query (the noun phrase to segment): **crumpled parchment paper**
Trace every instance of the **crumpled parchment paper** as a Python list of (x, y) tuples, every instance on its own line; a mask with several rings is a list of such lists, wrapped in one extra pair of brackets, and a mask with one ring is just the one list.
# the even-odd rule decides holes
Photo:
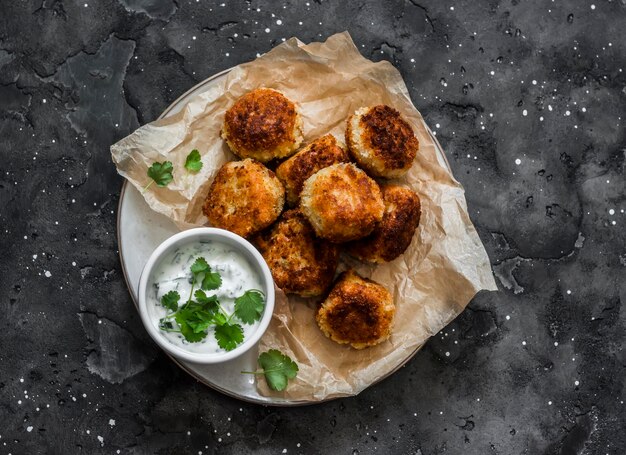
[[(119, 173), (140, 190), (148, 183), (147, 168), (155, 161), (170, 160), (174, 165), (174, 181), (163, 189), (154, 185), (143, 195), (151, 208), (169, 217), (182, 229), (207, 224), (201, 207), (213, 177), (223, 163), (235, 159), (219, 135), (225, 112), (238, 97), (255, 88), (268, 87), (279, 90), (299, 105), (304, 121), (305, 144), (329, 132), (343, 142), (347, 117), (360, 107), (385, 103), (399, 110), (413, 127), (420, 144), (420, 151), (410, 172), (399, 181), (419, 193), (422, 206), (421, 222), (407, 251), (393, 262), (376, 266), (366, 265), (348, 257), (344, 257), (340, 271), (351, 265), (361, 274), (383, 284), (393, 293), (397, 311), (391, 339), (377, 346), (360, 351), (329, 341), (315, 323), (315, 302), (286, 296), (278, 290), (272, 323), (261, 341), (260, 350), (276, 348), (291, 356), (299, 364), (300, 372), (284, 392), (272, 392), (261, 378), (257, 385), (262, 395), (274, 395), (296, 400), (316, 401), (339, 396), (354, 395), (391, 372), (459, 314), (479, 290), (497, 290), (486, 252), (468, 215), (463, 188), (437, 157), (436, 146), (420, 114), (413, 105), (400, 73), (387, 61), (375, 63), (362, 57), (347, 32), (330, 36), (326, 42), (305, 45), (294, 37), (253, 61), (235, 67), (224, 77), (211, 82), (207, 91), (193, 97), (179, 113), (143, 126), (110, 148)], [(204, 165), (200, 173), (192, 174), (183, 169), (186, 156), (194, 148), (200, 151)]]

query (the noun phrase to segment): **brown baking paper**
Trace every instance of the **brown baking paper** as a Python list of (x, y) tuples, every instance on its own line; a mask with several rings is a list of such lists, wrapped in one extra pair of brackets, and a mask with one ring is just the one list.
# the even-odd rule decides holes
[[(437, 154), (435, 141), (410, 99), (405, 83), (397, 70), (387, 61), (375, 63), (361, 56), (347, 32), (330, 36), (326, 42), (305, 45), (294, 37), (253, 61), (233, 68), (226, 77), (210, 82), (207, 91), (193, 97), (180, 113), (144, 126), (111, 147), (113, 159), (120, 174), (141, 190), (147, 184), (146, 169), (155, 161), (171, 160), (174, 165), (174, 181), (164, 188), (152, 187), (143, 195), (151, 208), (169, 217), (182, 229), (207, 224), (201, 206), (213, 177), (222, 164), (234, 158), (219, 135), (225, 112), (238, 97), (255, 88), (266, 87), (277, 89), (298, 103), (303, 117), (306, 143), (330, 132), (343, 142), (347, 117), (360, 107), (385, 103), (399, 110), (413, 127), (420, 143), (420, 151), (409, 173), (398, 181), (409, 186), (420, 195), (422, 206), (421, 223), (407, 251), (393, 262), (375, 267), (345, 257), (340, 270), (352, 265), (360, 273), (386, 286), (393, 294), (397, 310), (391, 339), (377, 346), (359, 351), (330, 341), (319, 330), (315, 321), (315, 302), (289, 297), (278, 291), (272, 323), (261, 341), (260, 350), (276, 348), (292, 357), (300, 367), (298, 375), (283, 393), (270, 391), (262, 378), (257, 385), (260, 393), (294, 400), (315, 401), (339, 396), (354, 395), (394, 370), (460, 313), (479, 290), (497, 290), (486, 252), (468, 215), (463, 189)], [(200, 151), (204, 167), (195, 175), (184, 170), (185, 157), (194, 147)]]

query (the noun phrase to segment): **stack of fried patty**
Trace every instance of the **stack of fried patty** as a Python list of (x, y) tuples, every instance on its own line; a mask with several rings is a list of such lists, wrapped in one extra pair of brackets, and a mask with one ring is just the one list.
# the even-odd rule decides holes
[(357, 349), (375, 345), (389, 338), (395, 312), (393, 297), (384, 287), (349, 270), (340, 275), (333, 285), (341, 250), (364, 262), (377, 263), (393, 261), (407, 249), (419, 224), (421, 209), (419, 196), (408, 187), (386, 183), (383, 179), (402, 177), (411, 167), (419, 150), (419, 143), (410, 125), (398, 111), (387, 105), (360, 108), (346, 120), (345, 148), (330, 134), (320, 137), (299, 149), (303, 139), (303, 121), (296, 104), (279, 91), (262, 87), (240, 97), (225, 114), (222, 135), (232, 152), (243, 160), (226, 163), (218, 172), (210, 187), (203, 209), (211, 225), (229, 230), (249, 239), (257, 246), (271, 269), (276, 285), (286, 293), (307, 297), (326, 297), (318, 306), (316, 319), (323, 333), (337, 343), (348, 344)]

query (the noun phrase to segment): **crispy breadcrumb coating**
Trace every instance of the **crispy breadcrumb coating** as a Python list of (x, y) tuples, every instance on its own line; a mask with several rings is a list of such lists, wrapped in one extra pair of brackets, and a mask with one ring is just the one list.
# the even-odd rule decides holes
[(349, 153), (338, 145), (335, 137), (329, 134), (314, 141), (299, 151), (276, 168), (276, 174), (285, 187), (287, 200), (290, 205), (295, 206), (298, 202), (305, 180), (318, 171), (333, 164), (350, 161)]
[(316, 237), (311, 226), (299, 209), (293, 209), (283, 213), (279, 220), (267, 230), (256, 236), (253, 240), (269, 266), (276, 285), (286, 293), (299, 295), (303, 297), (310, 297), (322, 295), (326, 292), (332, 283), (339, 259), (340, 250), (338, 246), (322, 239)]
[(301, 209), (313, 227), (317, 235), (333, 242), (339, 243), (357, 239), (369, 235), (383, 218), (384, 205), (380, 189), (377, 183), (364, 172), (352, 164), (341, 163), (324, 168), (307, 179), (304, 184), (301, 196)]
[(385, 206), (385, 212), (382, 220), (372, 233), (368, 236), (347, 244), (346, 249), (348, 253), (363, 261), (379, 263), (392, 261), (402, 254), (408, 247), (419, 224), (421, 212), (419, 196), (409, 188), (396, 185), (386, 185), (381, 187)]
[(282, 211), (284, 204), (284, 188), (273, 172), (260, 163), (252, 159), (228, 162), (221, 167), (211, 185), (202, 210), (213, 226), (231, 231), (243, 237), (248, 237), (267, 227), (275, 221)]
[(401, 115), (398, 111), (386, 105), (378, 105), (368, 108), (361, 108), (348, 118), (346, 134), (346, 140), (350, 153), (357, 163), (369, 174), (376, 177), (396, 178), (405, 174), (411, 166), (419, 149), (419, 140), (415, 137), (412, 127)]
[(381, 343), (389, 338), (395, 313), (395, 308), (391, 294), (381, 285), (373, 281), (361, 277), (353, 271), (349, 270), (340, 276), (329, 295), (319, 308), (316, 317), (319, 326), (323, 333), (334, 341), (341, 344), (349, 344), (356, 349), (361, 349)]
[(222, 136), (226, 141), (234, 154), (242, 158), (253, 158), (264, 163), (279, 158), (284, 158), (291, 155), (300, 145), (302, 141), (302, 120), (295, 104), (278, 91), (265, 88), (259, 88), (240, 97), (226, 113), (222, 130)]

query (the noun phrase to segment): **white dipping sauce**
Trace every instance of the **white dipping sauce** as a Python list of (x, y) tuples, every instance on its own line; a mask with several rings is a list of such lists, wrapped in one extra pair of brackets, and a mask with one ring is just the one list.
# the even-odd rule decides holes
[[(223, 280), (218, 290), (206, 291), (207, 296), (216, 295), (222, 307), (228, 315), (234, 313), (234, 300), (249, 290), (256, 289), (265, 293), (260, 275), (243, 254), (231, 247), (218, 241), (199, 241), (182, 246), (161, 259), (153, 270), (148, 290), (147, 303), (148, 315), (160, 334), (171, 343), (190, 352), (199, 353), (218, 353), (227, 352), (218, 346), (214, 333), (214, 326), (209, 327), (206, 338), (199, 342), (190, 343), (179, 333), (167, 332), (159, 328), (159, 321), (169, 313), (160, 303), (163, 295), (171, 291), (176, 291), (180, 294), (179, 307), (186, 303), (190, 296), (192, 276), (191, 267), (198, 257), (203, 257), (211, 267), (212, 272), (218, 272)], [(257, 330), (260, 320), (251, 325), (244, 324), (235, 317), (232, 321), (241, 325), (244, 333), (244, 342)], [(196, 283), (194, 290), (200, 289), (200, 284)]]

